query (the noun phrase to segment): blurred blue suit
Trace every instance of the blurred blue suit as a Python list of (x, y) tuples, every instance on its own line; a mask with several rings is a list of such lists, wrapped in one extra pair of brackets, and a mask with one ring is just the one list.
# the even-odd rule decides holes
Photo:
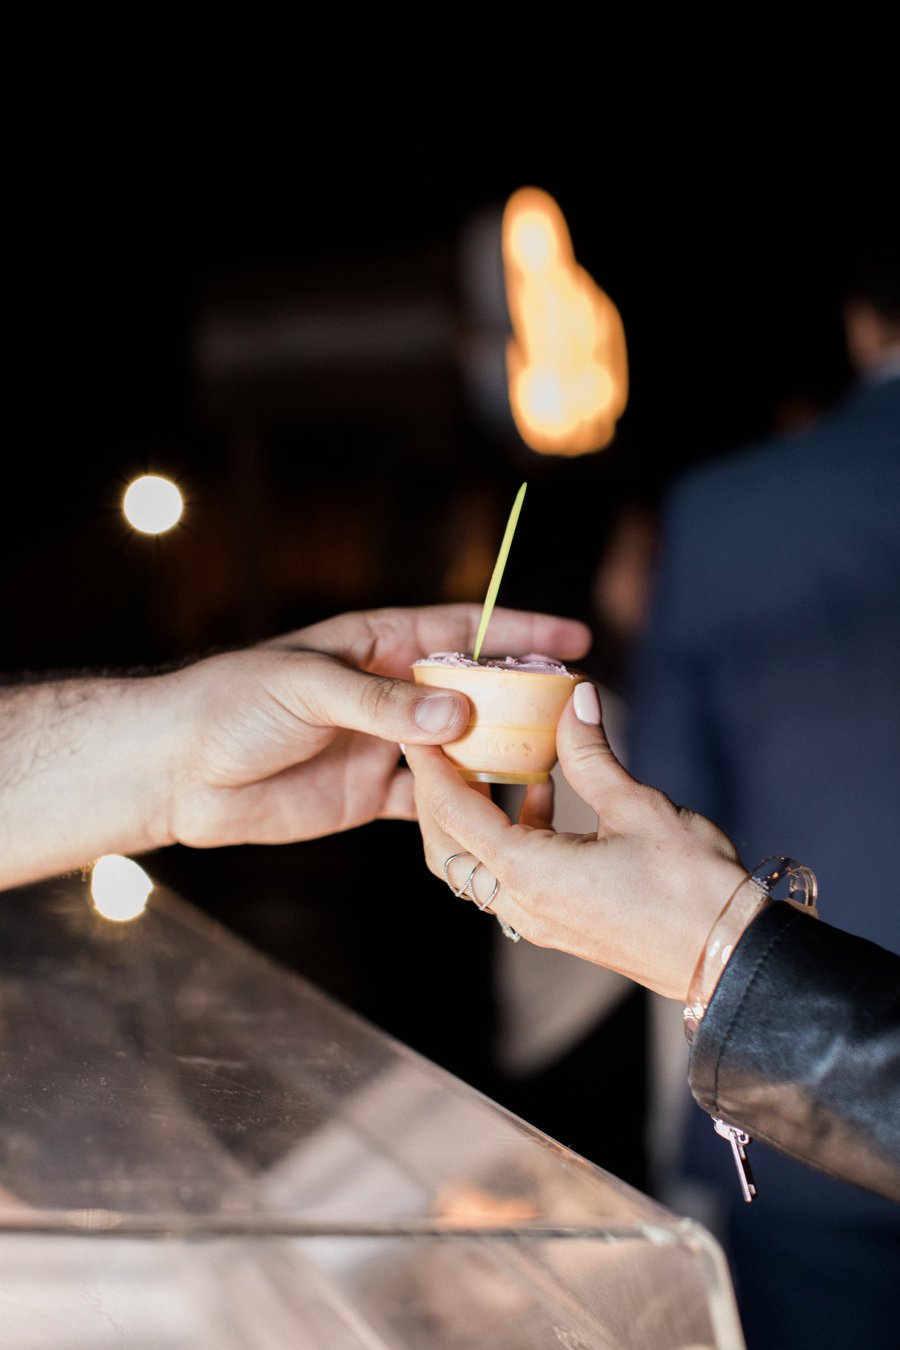
[[(808, 432), (772, 441), (696, 469), (675, 486), (664, 521), (662, 558), (648, 629), (636, 657), (631, 695), (629, 768), (637, 777), (663, 789), (674, 801), (708, 815), (729, 833), (748, 867), (772, 853), (787, 853), (814, 868), (820, 883), (820, 911), (825, 920), (900, 953), (900, 373), (859, 383), (835, 410)], [(749, 1152), (761, 1193), (752, 1207), (741, 1202), (729, 1148), (696, 1106), (691, 1110), (684, 1170), (717, 1186), (730, 1210), (729, 1248), (750, 1350), (858, 1345), (872, 1348), (900, 1345), (900, 1208), (808, 1170), (757, 1144)]]

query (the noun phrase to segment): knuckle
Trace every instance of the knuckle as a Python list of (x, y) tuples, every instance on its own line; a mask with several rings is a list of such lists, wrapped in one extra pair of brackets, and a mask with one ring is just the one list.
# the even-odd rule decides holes
[(598, 751), (595, 744), (573, 744), (568, 751), (567, 758), (570, 764), (579, 769), (589, 770), (597, 767)]
[(633, 783), (624, 795), (626, 807), (637, 817), (647, 822), (655, 822), (672, 814), (674, 809), (671, 801), (660, 789), (641, 784)]
[(503, 869), (505, 888), (511, 893), (519, 894), (526, 886), (530, 869), (527, 859), (527, 842), (529, 834), (528, 828), (517, 824), (510, 827), (510, 833), (508, 837), (509, 846), (505, 853), (503, 861)]
[(384, 676), (368, 676), (365, 681), (363, 699), (364, 710), (369, 718), (376, 723), (386, 718), (398, 704), (399, 683)]
[(737, 851), (733, 843), (725, 833), (711, 820), (697, 812), (688, 812), (685, 817), (686, 808), (679, 808), (681, 817), (692, 836), (706, 847), (711, 848), (720, 853), (723, 857), (737, 859)]
[(426, 795), (428, 811), (437, 825), (452, 837), (456, 837), (454, 827), (454, 814), (453, 807), (445, 790), (437, 786), (431, 786)]
[(647, 808), (657, 814), (668, 814), (675, 809), (671, 800), (660, 788), (644, 786), (641, 794), (645, 801)]

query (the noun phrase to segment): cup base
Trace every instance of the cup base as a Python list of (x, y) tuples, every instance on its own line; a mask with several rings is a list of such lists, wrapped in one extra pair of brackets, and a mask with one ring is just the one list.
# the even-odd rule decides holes
[(458, 772), (465, 781), (505, 785), (532, 785), (548, 782), (550, 775), (546, 772), (524, 772), (478, 771), (459, 768)]

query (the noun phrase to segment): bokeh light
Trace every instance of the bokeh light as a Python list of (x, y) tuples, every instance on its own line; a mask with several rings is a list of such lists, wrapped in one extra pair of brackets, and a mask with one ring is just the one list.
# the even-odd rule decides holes
[(571, 239), (562, 211), (550, 195), (537, 188), (522, 188), (510, 197), (503, 215), (502, 244), (508, 305), (513, 332), (507, 348), (507, 370), (510, 406), (518, 430), (526, 444), (539, 453), (569, 456), (591, 453), (610, 445), (628, 397), (628, 364), (623, 322), (612, 300), (576, 261)]
[(116, 922), (130, 921), (142, 913), (154, 885), (147, 873), (135, 861), (120, 855), (103, 855), (94, 863), (91, 881), (91, 894), (95, 907), (103, 917)]
[(183, 497), (177, 486), (170, 480), (161, 476), (147, 474), (135, 479), (126, 490), (123, 501), (123, 510), (127, 520), (139, 532), (153, 535), (162, 533), (172, 528), (180, 520), (184, 506)]

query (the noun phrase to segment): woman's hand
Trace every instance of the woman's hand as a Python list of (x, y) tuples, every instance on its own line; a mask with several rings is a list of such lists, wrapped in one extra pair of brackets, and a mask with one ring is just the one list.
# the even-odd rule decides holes
[(500, 883), (489, 909), (531, 943), (565, 951), (619, 972), (665, 996), (684, 999), (706, 937), (727, 900), (746, 874), (732, 843), (710, 820), (673, 805), (663, 793), (635, 781), (615, 758), (604, 733), (596, 688), (586, 681), (577, 685), (560, 721), (558, 737), (559, 762), (570, 785), (598, 813), (599, 829), (592, 835), (557, 834), (552, 828), (552, 785), (527, 788), (518, 823), (514, 823), (480, 790), (467, 785), (437, 747), (408, 746), (406, 756), (415, 776), (418, 813), (429, 869), (443, 878), (446, 859), (456, 853), (469, 853), (451, 864), (448, 880), (458, 891), (477, 861), (481, 866), (469, 884), (481, 904)]

